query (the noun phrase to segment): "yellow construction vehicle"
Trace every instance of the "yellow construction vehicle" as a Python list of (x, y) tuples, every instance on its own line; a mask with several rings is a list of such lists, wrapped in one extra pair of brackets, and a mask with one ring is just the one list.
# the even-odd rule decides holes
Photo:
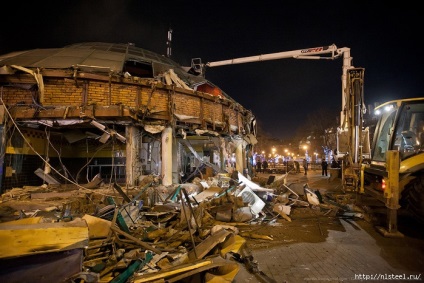
[(375, 107), (374, 114), (377, 120), (371, 145), (371, 154), (369, 164), (363, 166), (362, 173), (361, 192), (367, 193), (384, 202), (388, 210), (388, 221), (385, 233), (397, 234), (397, 211), (400, 207), (413, 214), (415, 218), (424, 222), (424, 97), (390, 101)]
[(364, 127), (364, 115), (366, 111), (364, 99), (364, 68), (354, 68), (351, 63), (350, 48), (345, 47), (339, 48), (333, 45), (231, 59), (202, 64), (199, 58), (193, 59), (191, 69), (200, 74), (204, 74), (204, 68), (288, 58), (301, 59), (328, 59), (332, 60), (343, 57), (342, 76), (342, 108), (337, 136), (337, 159), (342, 161), (342, 183), (344, 190), (362, 194), (366, 192), (385, 203), (388, 209), (387, 232), (393, 235), (397, 234), (397, 210), (402, 206), (412, 212), (419, 219), (424, 220), (424, 98), (418, 98), (398, 100), (387, 102), (377, 107), (373, 113), (378, 117), (372, 140), (368, 127)]

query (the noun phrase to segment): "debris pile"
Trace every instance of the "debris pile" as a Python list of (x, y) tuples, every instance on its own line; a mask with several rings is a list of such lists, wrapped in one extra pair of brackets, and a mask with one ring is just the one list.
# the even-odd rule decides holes
[[(47, 185), (10, 190), (2, 195), (0, 233), (2, 244), (0, 248), (0, 263), (5, 267), (0, 275), (3, 282), (21, 282), (31, 280), (38, 282), (214, 282), (232, 282), (242, 264), (251, 263), (247, 268), (261, 274), (257, 267), (252, 268), (252, 256), (244, 256), (243, 248), (247, 238), (272, 241), (274, 237), (242, 228), (251, 225), (275, 221), (278, 217), (291, 223), (290, 213), (293, 207), (311, 207), (338, 214), (346, 208), (336, 200), (324, 203), (319, 191), (309, 189), (307, 183), (303, 187), (287, 185), (284, 175), (266, 186), (261, 186), (238, 173), (238, 179), (233, 179), (228, 176), (218, 175), (207, 180), (196, 179), (191, 183), (165, 187), (152, 176), (147, 176), (139, 187), (122, 187), (118, 184), (106, 185), (101, 183), (96, 187), (76, 187), (72, 185)], [(14, 209), (7, 204), (15, 204)]]

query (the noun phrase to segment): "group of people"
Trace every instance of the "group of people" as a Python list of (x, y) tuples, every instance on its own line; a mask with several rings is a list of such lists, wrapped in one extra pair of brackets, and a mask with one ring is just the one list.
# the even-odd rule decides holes
[[(304, 157), (302, 164), (302, 165), (304, 169), (304, 175), (307, 175), (308, 167), (308, 163), (306, 159)], [(300, 173), (300, 166), (299, 162), (295, 160), (294, 163), (295, 174), (296, 173)]]
[[(323, 161), (321, 163), (322, 172), (322, 176), (327, 176), (328, 174), (328, 164), (326, 160), (324, 158)], [(337, 162), (333, 157), (331, 164), (331, 168), (340, 168), (341, 166), (339, 162)]]
[[(328, 164), (326, 160), (324, 158), (321, 163), (322, 172), (322, 176), (328, 176)], [(305, 175), (306, 177), (308, 170), (308, 163), (306, 159), (303, 159), (304, 176)], [(298, 172), (297, 169), (296, 172)]]
[(261, 160), (257, 160), (256, 163), (256, 172), (260, 173), (262, 172), (266, 172), (266, 171), (268, 167), (268, 163), (265, 159), (262, 163)]
[[(268, 164), (266, 160), (262, 161), (261, 160), (257, 160), (256, 163), (256, 172), (260, 173), (263, 172), (265, 173), (268, 167)], [(323, 176), (328, 176), (328, 164), (326, 160), (324, 158), (321, 163), (322, 175)], [(304, 175), (307, 175), (308, 169), (308, 163), (306, 159), (304, 157), (303, 162)], [(300, 173), (299, 162), (295, 161), (294, 162), (294, 168), (296, 173)], [(332, 166), (334, 162), (335, 162), (333, 158), (333, 161)]]
[[(322, 175), (323, 176), (328, 176), (328, 164), (326, 160), (324, 158), (321, 163)], [(306, 159), (303, 159), (304, 176), (305, 175), (306, 177), (308, 170), (308, 163)], [(296, 169), (296, 173), (298, 173), (300, 172), (297, 167)]]

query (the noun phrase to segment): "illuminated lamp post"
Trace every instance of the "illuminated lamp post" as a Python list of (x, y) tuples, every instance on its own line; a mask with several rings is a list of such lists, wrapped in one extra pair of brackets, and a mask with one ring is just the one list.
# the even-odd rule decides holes
[(288, 172), (288, 157), (290, 154), (288, 151), (288, 149), (284, 149), (285, 154), (287, 158), (286, 159), (285, 161), (286, 165), (286, 175)]
[(308, 149), (307, 145), (304, 145), (303, 148), (305, 151), (305, 160), (307, 157), (307, 149)]

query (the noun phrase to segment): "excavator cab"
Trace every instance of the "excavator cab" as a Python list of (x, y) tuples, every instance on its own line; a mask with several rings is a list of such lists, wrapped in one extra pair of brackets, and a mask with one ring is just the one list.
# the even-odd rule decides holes
[(390, 150), (399, 152), (398, 182), (397, 186), (399, 190), (399, 206), (410, 212), (420, 220), (424, 222), (424, 109), (424, 97), (390, 101), (376, 107), (374, 113), (378, 119), (372, 141), (372, 151), (370, 165), (364, 168), (364, 188), (369, 192), (380, 192), (377, 198), (386, 203), (393, 195), (386, 192), (387, 187), (385, 182), (391, 174), (387, 159)]
[(376, 165), (380, 164), (383, 165), (386, 161), (386, 154), (387, 150), (399, 150), (401, 161), (405, 160), (423, 152), (424, 148), (424, 101), (397, 101), (395, 102), (387, 103), (375, 109), (375, 114), (380, 116), (373, 139), (375, 149), (373, 152), (371, 162)]

